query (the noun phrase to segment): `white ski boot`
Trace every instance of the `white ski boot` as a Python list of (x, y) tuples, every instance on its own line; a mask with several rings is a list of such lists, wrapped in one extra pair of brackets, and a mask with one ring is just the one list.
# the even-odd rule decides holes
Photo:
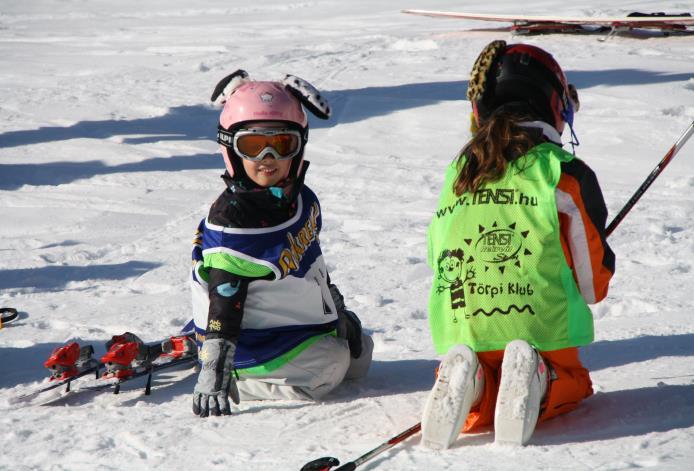
[(506, 345), (501, 372), (501, 379), (496, 404), (494, 424), (496, 443), (524, 445), (528, 442), (535, 428), (541, 404), (547, 390), (548, 374), (548, 369), (541, 357), (530, 344), (523, 340), (515, 340)]
[(484, 387), (484, 375), (475, 353), (467, 345), (456, 345), (450, 349), (439, 368), (437, 378), (425, 404), (422, 419), (422, 443), (427, 447), (434, 449), (448, 449), (456, 439), (459, 433), (472, 405), (480, 400)]

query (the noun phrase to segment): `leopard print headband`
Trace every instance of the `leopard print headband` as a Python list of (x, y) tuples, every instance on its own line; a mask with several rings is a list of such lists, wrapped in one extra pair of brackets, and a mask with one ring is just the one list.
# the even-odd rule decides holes
[(474, 64), (472, 69), (467, 91), (467, 98), (472, 102), (479, 101), (483, 96), (489, 71), (498, 56), (508, 44), (503, 40), (495, 40), (490, 43), (482, 50)]

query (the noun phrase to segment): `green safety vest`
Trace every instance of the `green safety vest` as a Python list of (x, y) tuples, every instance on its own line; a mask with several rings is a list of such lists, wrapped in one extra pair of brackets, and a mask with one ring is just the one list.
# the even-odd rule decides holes
[(475, 193), (454, 194), (453, 185), (458, 172), (455, 162), (448, 168), (438, 206), (428, 229), (428, 262), (435, 272), (429, 300), (429, 321), (436, 352), (444, 355), (452, 345), (466, 344), (476, 351), (502, 350), (510, 340), (523, 339), (542, 351), (547, 351), (588, 344), (594, 339), (592, 314), (580, 293), (562, 250), (555, 192), (561, 173), (561, 164), (575, 157), (552, 143), (544, 143), (535, 147), (508, 167), (500, 180), (482, 185)]

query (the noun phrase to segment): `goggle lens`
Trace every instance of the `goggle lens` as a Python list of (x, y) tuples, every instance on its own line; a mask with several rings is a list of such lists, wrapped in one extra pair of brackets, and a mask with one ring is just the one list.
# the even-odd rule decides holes
[(293, 133), (279, 133), (270, 135), (260, 134), (247, 134), (239, 136), (236, 140), (237, 149), (240, 154), (253, 158), (261, 157), (261, 153), (268, 147), (272, 149), (282, 158), (290, 158), (297, 154), (300, 147), (300, 141), (299, 136)]

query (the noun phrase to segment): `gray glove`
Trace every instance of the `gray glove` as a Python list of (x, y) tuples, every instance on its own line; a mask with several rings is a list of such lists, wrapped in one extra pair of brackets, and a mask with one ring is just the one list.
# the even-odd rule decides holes
[(236, 346), (227, 340), (219, 338), (205, 340), (199, 355), (202, 365), (193, 394), (193, 412), (201, 417), (206, 417), (211, 414), (216, 416), (223, 415), (231, 415), (229, 396), (236, 405), (240, 402), (239, 394), (234, 377), (233, 363)]

